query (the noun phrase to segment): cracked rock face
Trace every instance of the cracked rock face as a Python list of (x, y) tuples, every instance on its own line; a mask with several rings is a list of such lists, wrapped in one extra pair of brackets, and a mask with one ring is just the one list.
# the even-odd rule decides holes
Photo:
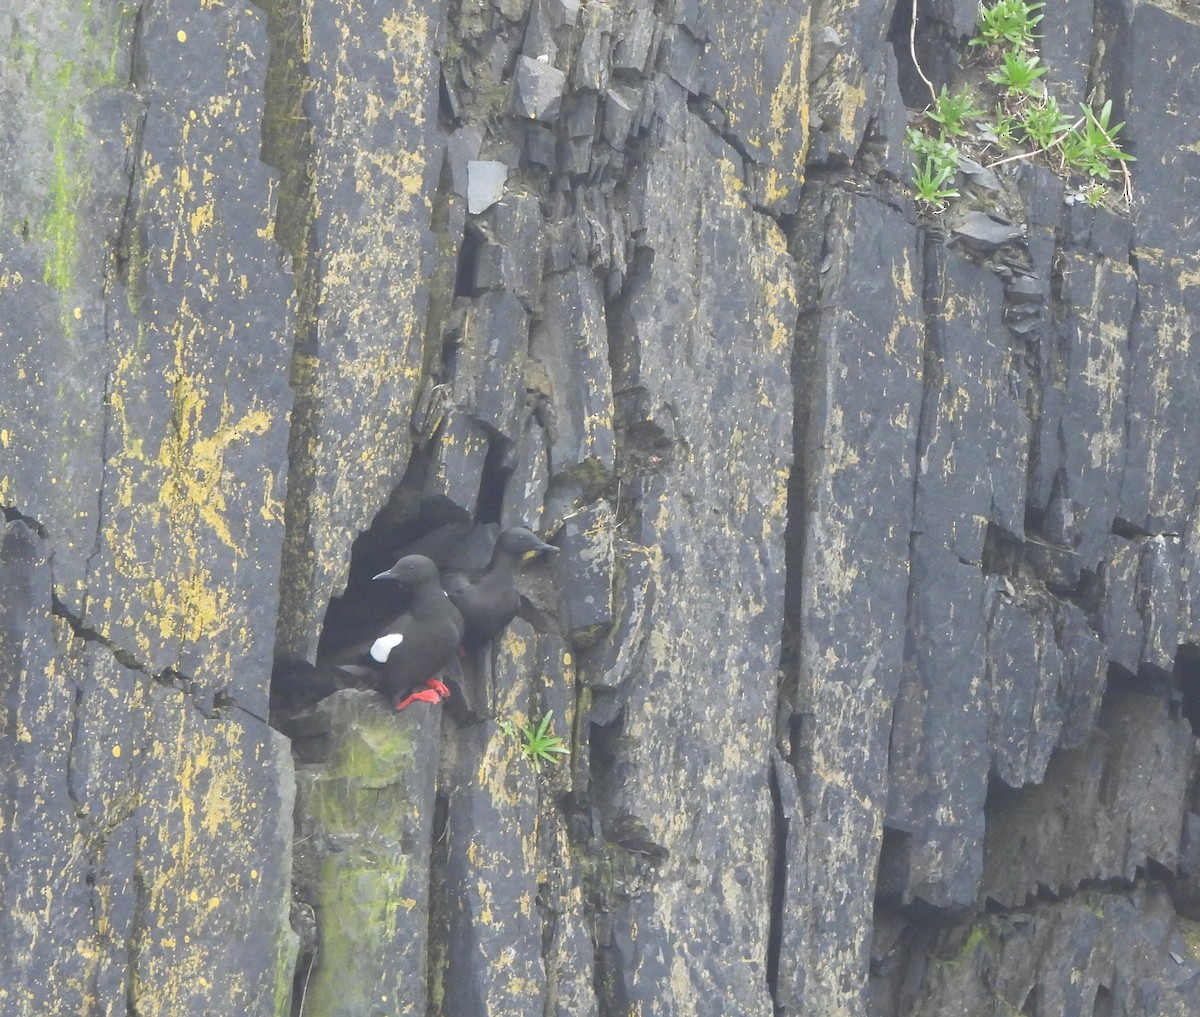
[[(491, 1015), (912, 1017), (1006, 1013), (1152, 1016), (1200, 1012), (1200, 802), (1194, 758), (1200, 719), (1200, 471), (1196, 133), (1200, 25), (1184, 7), (1050, 4), (1039, 27), (1047, 83), (1062, 105), (1111, 98), (1132, 151), (1133, 212), (1066, 203), (1078, 187), (1038, 161), (965, 168), (962, 207), (936, 225), (913, 213), (903, 129), (926, 101), (908, 45), (909, 13), (880, 4), (538, 0), (98, 4), (12, 0), (0, 25), (0, 346), (9, 356), (0, 386), (0, 1012), (16, 1014)], [(556, 543), (557, 558), (521, 563), (519, 616), (492, 645), (447, 667), (450, 701), (397, 712), (364, 688), (292, 698), (275, 676), (311, 675), (407, 607), (369, 578), (418, 548), (448, 568), (482, 566), (502, 529), (521, 525)], [(920, 12), (914, 49), (940, 85), (963, 61), (975, 7)], [(556, 766), (530, 758), (526, 734), (544, 720), (570, 753)]]

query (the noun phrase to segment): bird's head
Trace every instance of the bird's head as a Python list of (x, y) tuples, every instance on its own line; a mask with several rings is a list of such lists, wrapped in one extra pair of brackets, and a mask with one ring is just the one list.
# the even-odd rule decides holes
[(387, 579), (409, 586), (418, 586), (425, 583), (438, 581), (439, 575), (437, 567), (433, 561), (427, 557), (413, 554), (400, 558), (390, 569), (374, 576), (372, 580)]
[(497, 549), (512, 555), (519, 560), (523, 560), (534, 555), (545, 553), (557, 554), (559, 549), (552, 545), (544, 542), (528, 529), (523, 527), (512, 527), (502, 532), (497, 541)]

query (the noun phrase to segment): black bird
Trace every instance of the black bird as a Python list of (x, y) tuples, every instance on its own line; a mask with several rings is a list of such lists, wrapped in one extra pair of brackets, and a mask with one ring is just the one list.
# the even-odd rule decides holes
[(557, 553), (558, 548), (544, 542), (525, 527), (512, 527), (502, 532), (497, 540), (488, 567), (478, 574), (457, 572), (447, 574), (442, 582), (450, 599), (461, 613), (465, 625), (464, 648), (472, 652), (483, 648), (512, 621), (520, 605), (520, 594), (514, 584), (517, 568), (530, 554)]
[[(392, 698), (397, 710), (403, 709), (415, 699), (437, 704), (451, 693), (446, 685), (437, 679), (438, 673), (454, 658), (464, 633), (464, 622), (459, 610), (441, 587), (437, 567), (431, 559), (421, 555), (408, 555), (400, 559), (388, 570), (372, 578), (389, 579), (408, 586), (414, 593), (414, 602), (408, 611), (382, 628), (368, 648), (365, 662), (377, 669), (373, 684)], [(423, 682), (428, 687), (413, 692)]]

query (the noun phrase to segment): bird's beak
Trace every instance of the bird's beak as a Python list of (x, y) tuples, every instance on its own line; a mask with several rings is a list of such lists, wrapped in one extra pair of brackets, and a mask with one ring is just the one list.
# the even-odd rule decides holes
[(391, 578), (391, 574), (390, 571), (386, 571), (372, 577), (372, 581), (373, 581), (385, 578)]
[(538, 547), (526, 552), (524, 556), (524, 560), (529, 560), (542, 553), (555, 554), (559, 553), (559, 548), (553, 545), (542, 543)]

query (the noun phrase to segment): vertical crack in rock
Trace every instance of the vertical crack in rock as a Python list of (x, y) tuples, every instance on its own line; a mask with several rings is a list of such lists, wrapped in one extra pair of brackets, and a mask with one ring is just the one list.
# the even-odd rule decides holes
[(765, 971), (769, 991), (776, 1013), (786, 1012), (785, 1006), (792, 1000), (783, 1001), (778, 977), (787, 906), (789, 902), (787, 889), (788, 873), (787, 857), (789, 830), (789, 815), (782, 800), (779, 771), (780, 767), (788, 765), (776, 751), (773, 757), (773, 764), (769, 780), (772, 803), (772, 815), (773, 837), (771, 852), (773, 865), (770, 904), (770, 914)]
[[(131, 307), (139, 304), (143, 266), (134, 263), (135, 259), (145, 258), (144, 245), (134, 239), (137, 178), (137, 168), (141, 161), (146, 120), (145, 73), (142, 58), (145, 3), (139, 3), (133, 13), (129, 36), (127, 75), (134, 106), (129, 115), (130, 136), (123, 165), (126, 183), (119, 222), (111, 247), (111, 262), (102, 280), (102, 337), (105, 353), (101, 397), (100, 430), (98, 452), (101, 460), (99, 482), (96, 489), (95, 524), (92, 543), (83, 566), (83, 575), (90, 576), (104, 563), (105, 534), (110, 521), (108, 507), (113, 500), (114, 477), (110, 465), (114, 427), (113, 400), (114, 376), (110, 366), (119, 363), (120, 355), (113, 304), (122, 294)], [(71, 626), (78, 632), (80, 618), (91, 615), (91, 587), (82, 590), (79, 606), (80, 617)]]
[(313, 125), (305, 106), (313, 87), (307, 72), (309, 55), (305, 47), (306, 32), (302, 0), (255, 0), (267, 16), (267, 34), (270, 48), (263, 110), (261, 159), (280, 173), (279, 195), (275, 206), (274, 236), (290, 260), (295, 290), (293, 294), (293, 352), (288, 374), (293, 397), (288, 439), (288, 481), (284, 512), (285, 534), (281, 566), (277, 640), (286, 652), (293, 652), (298, 635), (288, 628), (295, 618), (307, 618), (312, 570), (302, 565), (313, 553), (309, 500), (312, 496), (311, 455), (320, 438), (315, 390), (317, 362), (317, 319), (320, 282), (316, 275), (313, 199)]

